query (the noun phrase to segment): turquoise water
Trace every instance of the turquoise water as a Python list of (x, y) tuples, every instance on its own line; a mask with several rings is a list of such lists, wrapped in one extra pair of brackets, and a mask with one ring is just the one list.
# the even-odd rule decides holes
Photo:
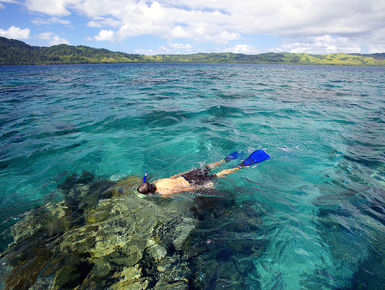
[[(227, 229), (224, 235), (210, 229), (210, 222), (201, 227), (206, 234), (212, 232), (210, 242), (222, 242), (230, 238), (240, 243), (247, 241), (249, 246), (262, 245), (260, 253), (247, 258), (247, 270), (242, 278), (243, 287), (270, 289), (382, 288), (385, 282), (385, 68), (367, 67), (297, 66), (216, 64), (125, 64), (112, 65), (0, 67), (0, 196), (1, 248), (5, 248), (9, 240), (6, 232), (20, 214), (43, 203), (62, 198), (56, 191), (57, 185), (74, 172), (90, 171), (96, 175), (115, 180), (131, 175), (141, 176), (146, 169), (151, 180), (169, 176), (222, 158), (235, 150), (243, 151), (246, 155), (256, 149), (264, 149), (272, 158), (251, 168), (244, 169), (216, 182), (216, 188), (231, 194), (241, 211), (244, 204), (258, 212), (259, 228), (250, 228), (248, 232)], [(243, 263), (244, 255), (235, 251), (228, 254)], [(226, 221), (220, 221), (226, 229)]]

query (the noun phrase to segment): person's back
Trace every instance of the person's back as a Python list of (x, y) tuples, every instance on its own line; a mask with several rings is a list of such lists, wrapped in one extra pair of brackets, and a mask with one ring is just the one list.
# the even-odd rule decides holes
[(178, 178), (166, 178), (160, 179), (154, 182), (154, 184), (156, 187), (156, 192), (162, 195), (168, 195), (180, 192), (189, 191), (193, 190), (194, 189), (185, 178), (181, 177), (176, 177)]

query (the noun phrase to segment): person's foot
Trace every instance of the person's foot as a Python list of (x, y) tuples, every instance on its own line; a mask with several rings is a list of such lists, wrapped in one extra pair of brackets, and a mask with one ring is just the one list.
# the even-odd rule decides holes
[(240, 152), (236, 151), (232, 153), (231, 153), (224, 158), (225, 163), (226, 162), (229, 162), (230, 161), (238, 158), (239, 157), (239, 153)]

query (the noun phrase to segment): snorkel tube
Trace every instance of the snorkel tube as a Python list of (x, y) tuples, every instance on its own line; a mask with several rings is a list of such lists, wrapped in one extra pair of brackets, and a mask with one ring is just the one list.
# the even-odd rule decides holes
[(143, 180), (143, 182), (137, 189), (138, 192), (144, 194), (155, 193), (156, 191), (156, 187), (155, 185), (148, 182), (146, 182), (147, 178), (147, 172), (146, 170)]

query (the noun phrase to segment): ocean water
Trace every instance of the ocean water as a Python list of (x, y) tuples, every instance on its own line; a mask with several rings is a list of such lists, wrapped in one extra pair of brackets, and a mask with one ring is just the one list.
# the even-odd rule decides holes
[[(245, 246), (228, 248), (213, 256), (220, 263), (230, 258), (245, 268), (238, 284), (240, 288), (257, 289), (328, 289), (361, 288), (384, 289), (385, 277), (385, 69), (372, 67), (298, 66), (231, 64), (119, 64), (115, 65), (35, 66), (0, 67), (0, 211), (1, 249), (5, 249), (9, 241), (9, 227), (17, 221), (22, 213), (47, 202), (62, 199), (55, 189), (67, 176), (86, 170), (113, 181), (131, 175), (142, 176), (146, 169), (152, 181), (211, 162), (220, 160), (235, 150), (242, 151), (244, 157), (256, 149), (263, 149), (271, 155), (271, 159), (216, 181), (216, 188), (228, 193), (238, 210), (233, 214), (203, 223), (195, 238), (208, 237), (207, 242), (222, 245), (228, 241)], [(229, 226), (232, 219), (242, 222), (241, 213), (246, 204), (248, 219), (255, 216), (259, 227), (242, 228)], [(252, 254), (246, 255), (251, 248), (259, 248)], [(235, 166), (237, 160), (223, 167)], [(206, 253), (206, 259), (211, 259), (210, 253)]]

